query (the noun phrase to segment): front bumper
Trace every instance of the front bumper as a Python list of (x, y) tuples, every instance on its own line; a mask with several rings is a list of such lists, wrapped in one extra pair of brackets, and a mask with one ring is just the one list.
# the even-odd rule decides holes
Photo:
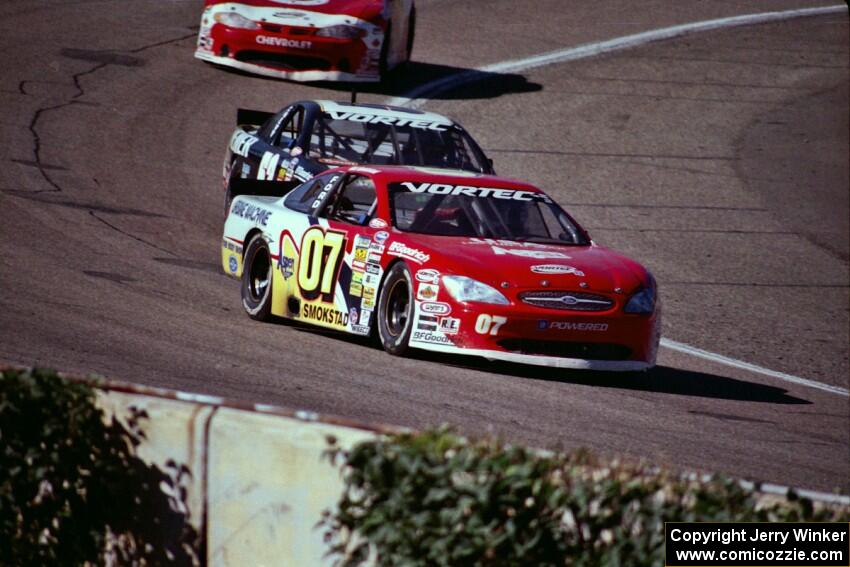
[(660, 304), (652, 315), (624, 314), (619, 308), (605, 313), (583, 312), (531, 308), (514, 305), (510, 306), (478, 304), (474, 306), (453, 304), (450, 318), (457, 319), (457, 332), (445, 335), (440, 329), (449, 326), (422, 312), (419, 303), (410, 347), (440, 352), (478, 356), (488, 359), (559, 368), (616, 371), (632, 371), (649, 369), (655, 365), (660, 335)]
[(372, 40), (373, 45), (367, 46), (363, 39), (344, 39), (311, 35), (294, 35), (257, 30), (233, 29), (220, 23), (200, 32), (195, 57), (208, 62), (264, 76), (299, 81), (314, 81), (323, 80), (373, 82), (379, 80), (380, 41)]

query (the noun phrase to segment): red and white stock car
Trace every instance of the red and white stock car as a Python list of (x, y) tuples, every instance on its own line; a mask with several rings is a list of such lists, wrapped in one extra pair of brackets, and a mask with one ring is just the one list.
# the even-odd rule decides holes
[(239, 195), (233, 200), (225, 223), (222, 244), (222, 266), (229, 275), (241, 279), (242, 304), (252, 318), (263, 320), (278, 316), (358, 335), (377, 334), (385, 350), (395, 355), (414, 348), (554, 367), (609, 370), (639, 370), (654, 366), (660, 335), (660, 307), (654, 277), (638, 263), (592, 242), (586, 231), (541, 190), (526, 184), (489, 175), (400, 166), (354, 166), (330, 170), (300, 185), (283, 198)]
[(413, 0), (240, 0), (236, 2), (205, 0), (195, 56), (205, 61), (261, 75), (297, 81), (337, 80), (342, 81), (379, 81), (388, 71), (409, 60), (413, 45), (416, 13)]

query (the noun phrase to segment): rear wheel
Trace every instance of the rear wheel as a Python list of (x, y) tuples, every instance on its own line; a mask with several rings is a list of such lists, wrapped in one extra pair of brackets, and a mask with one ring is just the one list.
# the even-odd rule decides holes
[(257, 233), (250, 240), (247, 246), (243, 266), (241, 292), (243, 307), (251, 318), (260, 321), (267, 321), (271, 319), (272, 288), (272, 263), (268, 245), (263, 237), (262, 233)]
[(378, 303), (378, 319), (377, 323), (379, 337), (384, 350), (393, 355), (402, 355), (407, 350), (412, 329), (414, 308), (413, 291), (413, 285), (410, 272), (404, 262), (399, 262), (390, 269), (383, 283)]

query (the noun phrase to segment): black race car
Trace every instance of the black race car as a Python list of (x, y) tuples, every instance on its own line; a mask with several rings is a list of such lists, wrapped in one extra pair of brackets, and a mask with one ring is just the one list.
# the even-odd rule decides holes
[(240, 109), (237, 114), (237, 127), (230, 140), (223, 168), (225, 193), (225, 215), (233, 196), (244, 193), (278, 195), (332, 167), (361, 164), (392, 165), (410, 165), (493, 174), (492, 160), (487, 158), (479, 146), (459, 124), (439, 114), (412, 109), (382, 105), (320, 101), (299, 101), (274, 114), (260, 111)]

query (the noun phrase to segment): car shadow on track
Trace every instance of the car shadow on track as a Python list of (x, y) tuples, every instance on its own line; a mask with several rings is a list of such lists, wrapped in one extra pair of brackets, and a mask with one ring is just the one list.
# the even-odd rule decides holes
[[(581, 370), (568, 370), (492, 361), (474, 357), (431, 352), (416, 349), (407, 351), (406, 358), (471, 370), (535, 380), (581, 385), (716, 399), (762, 403), (796, 405), (810, 405), (810, 401), (790, 395), (782, 388), (701, 372), (662, 366), (657, 366), (647, 372), (605, 372)], [(374, 339), (353, 336), (281, 319), (279, 323), (306, 332), (323, 335), (328, 338), (361, 345), (374, 350), (376, 356), (390, 356), (383, 351)]]
[(413, 356), (418, 359), (508, 376), (514, 376), (535, 380), (559, 382), (599, 387), (728, 400), (778, 404), (809, 404), (813, 402), (790, 395), (782, 388), (701, 372), (662, 366), (657, 366), (647, 372), (606, 372), (579, 370), (568, 370), (489, 361), (468, 357), (431, 353), (417, 351)]
[[(454, 77), (451, 89), (426, 93), (428, 98), (444, 100), (473, 99), (486, 99), (495, 98), (508, 94), (534, 92), (542, 90), (544, 86), (527, 80), (523, 75), (510, 73), (497, 73), (465, 68), (421, 62), (411, 62), (393, 72), (382, 83), (355, 83), (323, 81), (307, 83), (312, 86), (345, 94), (346, 100), (351, 92), (389, 96), (405, 96), (421, 86)], [(220, 71), (267, 81), (282, 81), (279, 79), (259, 76), (228, 67), (216, 66)]]
[(474, 69), (420, 62), (412, 62), (393, 72), (383, 83), (340, 83), (322, 82), (315, 85), (332, 90), (348, 93), (355, 89), (358, 93), (376, 94), (387, 96), (405, 96), (424, 84), (434, 84), (440, 81), (452, 82), (452, 88), (444, 90), (436, 89), (425, 94), (429, 98), (444, 100), (485, 99), (497, 98), (506, 94), (536, 92), (543, 90), (542, 84), (528, 81), (526, 77), (520, 74), (487, 72)]

